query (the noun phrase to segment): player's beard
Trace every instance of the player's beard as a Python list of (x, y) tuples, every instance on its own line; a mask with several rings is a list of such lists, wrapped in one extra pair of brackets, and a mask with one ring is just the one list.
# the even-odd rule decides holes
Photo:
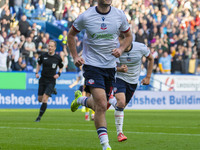
[(104, 4), (101, 6), (106, 7), (108, 7), (112, 5), (110, 4)]
[(111, 6), (112, 0), (110, 4), (103, 2), (105, 1), (100, 1), (99, 4), (100, 6), (105, 8)]

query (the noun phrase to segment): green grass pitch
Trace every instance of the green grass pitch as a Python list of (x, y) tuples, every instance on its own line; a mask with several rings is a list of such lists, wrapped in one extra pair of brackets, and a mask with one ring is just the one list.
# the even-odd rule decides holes
[[(40, 123), (34, 122), (38, 114), (39, 109), (15, 109), (17, 110), (9, 109), (0, 109), (0, 150), (100, 150), (102, 149), (95, 129), (93, 121), (84, 121), (84, 113), (79, 110), (73, 113), (69, 110), (59, 109), (47, 109)], [(114, 110), (108, 110), (106, 116), (108, 127), (108, 132), (110, 143), (112, 150), (200, 150), (200, 110), (125, 110), (124, 130), (124, 134), (128, 137), (127, 141), (119, 143), (117, 140), (116, 131), (114, 121)]]

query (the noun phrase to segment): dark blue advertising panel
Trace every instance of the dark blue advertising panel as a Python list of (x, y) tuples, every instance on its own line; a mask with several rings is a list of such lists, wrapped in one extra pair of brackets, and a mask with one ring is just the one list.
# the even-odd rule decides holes
[[(70, 89), (69, 86), (71, 84), (75, 81), (78, 75), (77, 73), (62, 73), (60, 77), (56, 80), (56, 87), (57, 89), (61, 89), (65, 90), (66, 89)], [(38, 83), (39, 79), (35, 78), (35, 73), (27, 73), (26, 80), (26, 89), (38, 89)], [(78, 86), (80, 85), (78, 85), (73, 88), (74, 89), (78, 89)]]
[[(28, 89), (30, 90), (0, 90), (0, 109), (3, 108), (21, 108), (25, 109), (32, 108), (39, 108), (41, 104), (41, 103), (38, 102), (37, 97), (37, 90), (33, 90)], [(69, 109), (71, 103), (74, 98), (74, 91), (76, 90), (70, 89), (66, 90), (58, 90), (57, 93), (58, 91), (57, 95), (51, 95), (53, 96), (49, 98), (48, 103), (48, 108), (54, 108), (59, 109), (57, 108), (65, 109)]]

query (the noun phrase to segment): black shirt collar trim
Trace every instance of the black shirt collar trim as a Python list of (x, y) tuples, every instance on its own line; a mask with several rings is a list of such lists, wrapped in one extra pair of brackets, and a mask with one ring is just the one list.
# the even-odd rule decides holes
[(100, 12), (97, 7), (97, 5), (95, 8), (97, 12), (98, 13), (103, 15), (107, 15), (111, 10), (111, 5), (109, 11), (105, 13)]
[(130, 52), (131, 51), (133, 47), (133, 43), (131, 43), (131, 48), (127, 51), (125, 52)]

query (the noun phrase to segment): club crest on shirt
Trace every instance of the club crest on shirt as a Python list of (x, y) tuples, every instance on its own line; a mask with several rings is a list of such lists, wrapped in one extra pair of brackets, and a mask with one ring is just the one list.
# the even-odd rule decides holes
[(127, 61), (131, 61), (131, 58), (129, 57), (127, 57)]
[(90, 84), (94, 84), (94, 80), (93, 79), (89, 79), (88, 82)]
[(127, 61), (131, 61), (131, 58), (128, 56), (131, 54), (127, 53), (128, 57), (127, 56)]
[(104, 30), (108, 29), (107, 28), (107, 25), (104, 23), (101, 24), (101, 29)]
[(54, 69), (56, 68), (56, 64), (54, 62), (52, 65), (53, 70)]

